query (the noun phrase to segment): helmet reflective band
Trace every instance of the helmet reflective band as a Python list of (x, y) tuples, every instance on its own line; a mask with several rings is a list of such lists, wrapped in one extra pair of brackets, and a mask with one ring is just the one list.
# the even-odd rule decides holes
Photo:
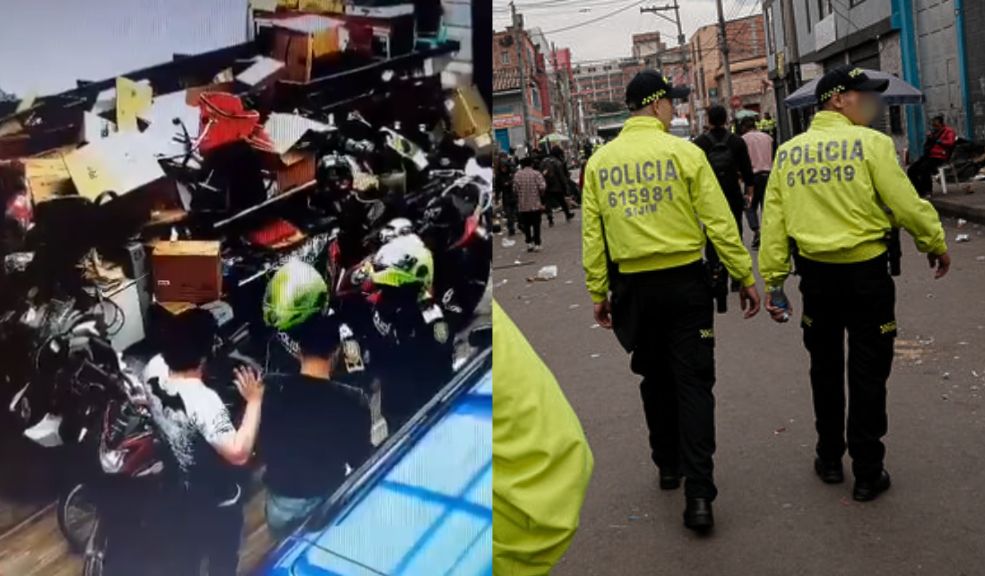
[(431, 253), (416, 234), (409, 234), (395, 238), (381, 247), (372, 260), (372, 269), (371, 276), (374, 284), (386, 286), (399, 287), (417, 283), (422, 285), (425, 289), (430, 290), (433, 280), (433, 258)]
[(277, 271), (267, 284), (263, 306), (264, 322), (270, 327), (283, 331), (295, 328), (317, 314), (321, 313), (328, 303), (328, 286), (314, 267), (298, 260), (291, 260)]

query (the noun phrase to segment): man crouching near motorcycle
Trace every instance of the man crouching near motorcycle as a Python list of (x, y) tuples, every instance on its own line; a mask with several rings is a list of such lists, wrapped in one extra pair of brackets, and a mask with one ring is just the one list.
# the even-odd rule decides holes
[(247, 465), (253, 453), (259, 427), (264, 386), (258, 374), (251, 368), (236, 368), (234, 382), (247, 405), (239, 429), (233, 426), (229, 412), (217, 393), (203, 384), (203, 369), (212, 352), (216, 329), (214, 317), (206, 310), (194, 309), (178, 315), (164, 336), (163, 360), (167, 367), (167, 376), (151, 378), (149, 406), (155, 423), (174, 456), (174, 488), (163, 503), (162, 515), (169, 524), (167, 548), (164, 561), (175, 575), (198, 575), (203, 561), (207, 562), (209, 576), (235, 576), (237, 569), (243, 518), (244, 492), (237, 482), (235, 467)]

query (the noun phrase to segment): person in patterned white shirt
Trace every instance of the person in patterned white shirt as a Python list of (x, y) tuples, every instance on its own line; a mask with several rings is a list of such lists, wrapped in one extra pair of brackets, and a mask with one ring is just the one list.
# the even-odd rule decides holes
[(543, 206), (542, 197), (546, 189), (546, 182), (542, 174), (533, 168), (533, 159), (528, 156), (520, 160), (521, 169), (517, 171), (513, 178), (513, 188), (517, 198), (518, 219), (527, 244), (527, 252), (541, 251), (541, 225)]
[[(151, 414), (174, 458), (176, 483), (174, 498), (170, 499), (166, 514), (173, 523), (168, 562), (174, 564), (174, 574), (199, 574), (201, 563), (208, 562), (208, 576), (235, 576), (237, 567), (243, 518), (242, 508), (244, 496), (231, 467), (245, 466), (252, 457), (259, 427), (264, 385), (258, 374), (248, 368), (237, 368), (234, 381), (246, 404), (240, 428), (234, 427), (228, 410), (216, 392), (205, 385), (202, 380), (205, 364), (211, 353), (216, 331), (215, 319), (207, 310), (195, 309), (178, 315), (166, 333), (163, 355), (152, 360), (148, 372), (150, 389), (149, 406)], [(166, 376), (161, 369), (164, 365), (167, 369)]]

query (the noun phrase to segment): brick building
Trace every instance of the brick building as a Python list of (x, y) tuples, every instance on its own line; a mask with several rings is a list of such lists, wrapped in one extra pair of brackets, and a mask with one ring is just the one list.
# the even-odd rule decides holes
[[(545, 58), (526, 32), (519, 35), (523, 44), (525, 72), (527, 84), (521, 92), (519, 54), (515, 42), (516, 36), (511, 26), (504, 31), (493, 32), (493, 122), (496, 140), (503, 150), (526, 144), (525, 123), (530, 126), (531, 145), (548, 131), (547, 121), (551, 115), (551, 102)], [(523, 118), (523, 98), (527, 100), (528, 116)]]
[[(726, 34), (729, 50), (732, 93), (740, 99), (740, 108), (775, 114), (775, 101), (767, 69), (767, 55), (763, 16), (759, 14), (726, 22)], [(718, 44), (719, 26), (714, 24), (701, 27), (692, 35), (687, 45), (690, 53), (692, 83), (694, 94), (695, 115), (699, 129), (704, 125), (707, 109), (716, 103), (731, 108), (730, 102), (724, 102), (724, 68)]]

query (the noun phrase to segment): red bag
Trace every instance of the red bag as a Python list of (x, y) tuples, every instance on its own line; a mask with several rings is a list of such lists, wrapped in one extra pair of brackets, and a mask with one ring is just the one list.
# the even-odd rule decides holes
[(240, 98), (233, 94), (221, 92), (205, 92), (200, 95), (200, 151), (204, 154), (220, 146), (242, 139), (249, 138), (259, 126), (259, 112), (245, 109)]

